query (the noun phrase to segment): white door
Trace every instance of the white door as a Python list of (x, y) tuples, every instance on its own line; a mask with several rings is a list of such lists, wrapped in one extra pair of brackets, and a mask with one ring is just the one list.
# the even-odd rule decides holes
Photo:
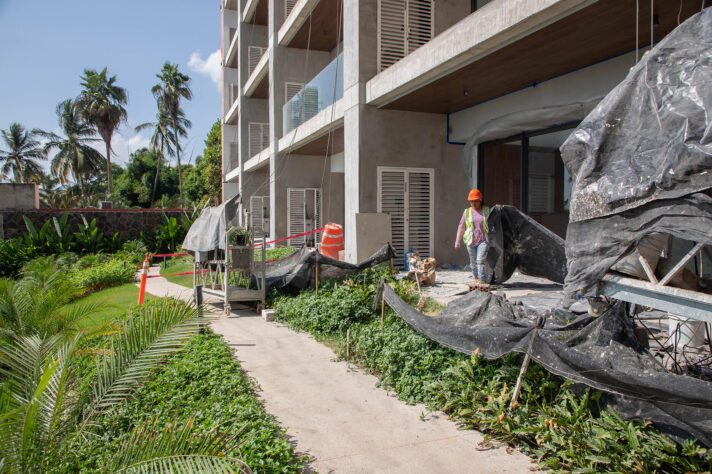
[[(294, 235), (321, 228), (322, 226), (322, 206), (321, 189), (317, 188), (288, 188), (288, 228), (287, 232), (288, 236)], [(289, 245), (298, 247), (310, 241), (317, 245), (320, 241), (320, 233), (292, 238), (289, 242)]]
[(269, 235), (269, 226), (267, 209), (269, 205), (269, 196), (250, 196), (250, 225), (255, 232), (256, 236), (261, 238), (262, 235)]
[(433, 214), (434, 169), (412, 168), (378, 167), (378, 212), (391, 214), (392, 228), (392, 244), (399, 258), (395, 261), (400, 268), (403, 264), (402, 256), (411, 249), (419, 253), (421, 257), (429, 257), (433, 255), (433, 227), (434, 223)]

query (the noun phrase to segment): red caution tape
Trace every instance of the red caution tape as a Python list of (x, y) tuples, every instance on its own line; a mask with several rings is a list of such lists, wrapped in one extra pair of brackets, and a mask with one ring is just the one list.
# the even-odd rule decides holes
[(187, 256), (191, 254), (187, 253), (173, 253), (171, 254), (160, 254), (150, 255), (150, 257), (163, 257), (182, 256)]
[[(308, 235), (316, 233), (323, 231), (326, 227), (322, 227), (322, 228), (293, 235), (279, 239), (267, 242), (265, 242), (265, 244), (269, 244), (276, 243), (292, 239), (299, 237)], [(254, 247), (258, 247), (262, 245), (263, 244), (259, 243), (254, 245)]]

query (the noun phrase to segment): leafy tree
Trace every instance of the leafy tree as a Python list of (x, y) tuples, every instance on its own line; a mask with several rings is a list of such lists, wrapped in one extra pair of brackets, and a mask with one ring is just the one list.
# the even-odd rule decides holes
[(34, 132), (28, 131), (18, 123), (12, 123), (8, 129), (1, 131), (7, 150), (0, 150), (0, 179), (7, 179), (10, 175), (16, 183), (26, 183), (34, 181), (38, 181), (42, 178), (43, 174), (38, 161), (45, 159), (45, 154), (40, 143), (36, 140)]
[(202, 158), (196, 162), (196, 168), (202, 180), (204, 188), (210, 199), (217, 205), (220, 201), (222, 190), (222, 137), (220, 120), (217, 120), (213, 125), (205, 141), (205, 149)]
[[(163, 164), (161, 151), (152, 149), (142, 148), (131, 154), (125, 170), (122, 175), (117, 181), (115, 195), (128, 205), (133, 206), (149, 207), (156, 200), (166, 195), (169, 199), (179, 194), (177, 171)], [(155, 183), (155, 198), (153, 198), (152, 183)]]
[(99, 173), (105, 165), (105, 158), (89, 144), (96, 141), (94, 128), (82, 121), (75, 103), (70, 100), (65, 100), (58, 105), (56, 111), (59, 124), (65, 136), (64, 138), (53, 133), (37, 130), (33, 131), (48, 140), (44, 148), (47, 153), (53, 150), (57, 151), (51, 162), (51, 170), (53, 175), (58, 178), (61, 184), (67, 184), (70, 173), (79, 187), (81, 194), (85, 193), (87, 180)]
[(180, 104), (181, 99), (192, 100), (192, 93), (190, 87), (190, 77), (178, 71), (178, 65), (166, 62), (163, 67), (160, 74), (156, 76), (161, 82), (153, 86), (152, 92), (157, 101), (159, 106), (159, 110), (164, 109), (170, 118), (171, 127), (173, 131), (175, 149), (179, 171), (178, 176), (179, 180), (180, 200), (181, 206), (184, 206), (182, 177), (181, 168), (181, 159), (180, 132), (179, 132), (181, 116), (183, 121), (182, 126), (187, 129), (191, 127), (191, 123), (185, 118), (182, 110)]
[(104, 141), (106, 146), (108, 190), (108, 196), (112, 194), (111, 142), (113, 134), (121, 123), (127, 121), (127, 113), (124, 107), (128, 100), (126, 90), (114, 84), (117, 76), (108, 77), (106, 67), (100, 72), (88, 69), (84, 71), (84, 76), (81, 77), (81, 84), (83, 88), (77, 100), (78, 105), (82, 115), (87, 122), (95, 127)]

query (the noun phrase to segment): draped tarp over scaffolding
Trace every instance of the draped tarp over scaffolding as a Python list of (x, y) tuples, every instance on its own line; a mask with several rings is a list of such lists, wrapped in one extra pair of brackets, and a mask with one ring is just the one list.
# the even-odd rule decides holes
[(238, 216), (240, 201), (240, 194), (223, 202), (220, 206), (214, 207), (208, 207), (204, 209), (188, 231), (182, 245), (182, 249), (186, 251), (199, 252), (208, 252), (220, 249), (225, 250), (225, 235), (226, 229)]
[(712, 245), (712, 99), (712, 8), (708, 8), (684, 22), (644, 56), (623, 81), (607, 95), (561, 146), (562, 159), (574, 180), (566, 245), (568, 268), (565, 290), (570, 299), (581, 287), (589, 291), (621, 257), (631, 252), (646, 235), (659, 232), (690, 241)]
[[(630, 419), (645, 419), (653, 422), (661, 429), (676, 438), (696, 437), (706, 445), (712, 445), (712, 383), (690, 377), (675, 375), (667, 371), (648, 353), (643, 350), (635, 337), (633, 323), (626, 315), (623, 302), (613, 305), (597, 318), (585, 314), (581, 315), (559, 309), (544, 310), (531, 306), (515, 303), (494, 294), (474, 291), (452, 302), (436, 317), (426, 316), (402, 300), (389, 285), (383, 285), (383, 294), (388, 305), (416, 331), (443, 345), (459, 352), (470, 354), (479, 348), (485, 358), (496, 359), (513, 352), (527, 354), (552, 373), (617, 395), (612, 403), (621, 414)], [(380, 302), (380, 292), (375, 303)]]
[(389, 243), (380, 249), (367, 259), (357, 264), (353, 264), (328, 257), (322, 254), (315, 249), (304, 246), (294, 253), (284, 258), (266, 264), (266, 274), (267, 286), (280, 289), (289, 288), (300, 290), (314, 285), (316, 277), (316, 266), (319, 265), (319, 280), (333, 279), (340, 279), (352, 274), (358, 273), (377, 264), (387, 262), (395, 257), (395, 252)]

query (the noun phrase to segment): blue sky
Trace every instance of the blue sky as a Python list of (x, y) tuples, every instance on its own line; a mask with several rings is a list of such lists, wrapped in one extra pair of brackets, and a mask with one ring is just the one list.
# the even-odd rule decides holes
[(122, 126), (112, 142), (117, 162), (126, 163), (128, 153), (148, 144), (149, 131), (138, 134), (132, 130), (135, 125), (155, 119), (156, 105), (149, 89), (159, 80), (155, 77), (165, 61), (177, 62), (181, 71), (190, 75), (194, 100), (184, 103), (184, 109), (193, 126), (185, 146), (185, 162), (201, 154), (208, 131), (220, 114), (220, 95), (218, 84), (220, 73), (220, 19), (219, 0), (36, 0), (0, 0), (0, 123), (0, 128), (7, 129), (12, 121), (27, 127), (54, 131), (58, 128), (55, 107), (62, 100), (76, 96), (80, 92), (79, 78), (85, 68), (101, 69), (107, 66), (110, 74), (117, 76), (117, 84), (129, 91), (128, 126)]

